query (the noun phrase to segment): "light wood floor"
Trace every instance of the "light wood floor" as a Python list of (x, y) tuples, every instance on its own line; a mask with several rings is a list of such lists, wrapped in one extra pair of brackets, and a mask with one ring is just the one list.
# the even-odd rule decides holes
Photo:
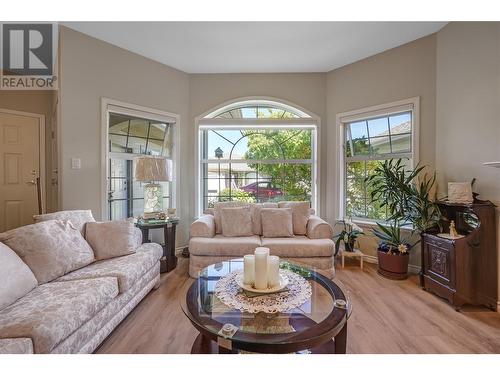
[[(418, 288), (418, 278), (415, 274), (405, 281), (392, 281), (378, 276), (375, 265), (367, 264), (362, 271), (356, 263), (347, 263), (345, 269), (338, 268), (336, 279), (340, 279), (346, 289), (353, 304), (353, 312), (348, 324), (348, 353), (500, 353), (500, 314), (481, 308), (466, 308), (461, 312), (457, 312), (447, 303), (435, 296)], [(162, 284), (159, 289), (151, 292), (114, 331), (98, 349), (96, 353), (189, 353), (197, 332), (183, 314), (180, 305), (182, 290), (191, 281), (187, 274), (188, 260), (180, 259), (178, 267), (171, 273), (162, 275)]]

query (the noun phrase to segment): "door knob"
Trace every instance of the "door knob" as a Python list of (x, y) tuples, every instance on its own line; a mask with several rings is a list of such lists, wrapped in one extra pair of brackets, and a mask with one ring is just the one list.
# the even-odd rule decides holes
[(36, 181), (34, 180), (30, 180), (32, 181), (27, 181), (26, 184), (31, 185), (36, 185)]

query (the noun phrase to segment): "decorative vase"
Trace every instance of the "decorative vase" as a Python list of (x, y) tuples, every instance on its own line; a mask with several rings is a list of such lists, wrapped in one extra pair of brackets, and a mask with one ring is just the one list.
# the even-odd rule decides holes
[(391, 279), (402, 280), (407, 278), (408, 274), (408, 269), (409, 257), (408, 253), (403, 255), (389, 254), (383, 251), (378, 250), (378, 273), (387, 278)]

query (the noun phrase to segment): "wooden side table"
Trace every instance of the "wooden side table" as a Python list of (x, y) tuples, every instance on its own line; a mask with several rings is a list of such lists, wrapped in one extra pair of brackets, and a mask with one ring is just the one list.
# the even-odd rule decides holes
[(177, 262), (177, 258), (175, 255), (176, 231), (176, 227), (179, 221), (178, 219), (169, 219), (165, 220), (157, 220), (149, 222), (145, 221), (137, 221), (136, 226), (142, 231), (142, 243), (147, 243), (151, 242), (149, 239), (149, 229), (164, 229), (164, 244), (162, 244), (163, 250), (163, 256), (160, 261), (161, 265), (160, 273), (169, 272), (176, 268)]
[(353, 249), (355, 250), (351, 252), (343, 250), (342, 248), (341, 255), (342, 268), (344, 268), (345, 262), (345, 257), (352, 258), (359, 258), (360, 260), (360, 268), (363, 269), (363, 259), (365, 255), (364, 254), (361, 250), (357, 249)]

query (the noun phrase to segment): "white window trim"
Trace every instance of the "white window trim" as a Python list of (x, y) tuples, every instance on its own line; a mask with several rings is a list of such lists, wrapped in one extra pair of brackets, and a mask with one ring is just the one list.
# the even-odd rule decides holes
[[(344, 190), (345, 182), (345, 164), (344, 141), (344, 134), (345, 124), (364, 119), (384, 115), (388, 115), (405, 111), (412, 111), (412, 165), (417, 165), (419, 160), (419, 145), (420, 123), (420, 96), (374, 106), (367, 107), (356, 110), (340, 113), (336, 115), (337, 139), (338, 161), (337, 166), (338, 170), (336, 187), (339, 189), (336, 200), (336, 208), (335, 216), (337, 220), (343, 219), (345, 212), (345, 194)], [(368, 219), (353, 218), (354, 221), (360, 224), (371, 226), (375, 225), (375, 221)]]
[[(109, 157), (111, 154), (116, 157), (117, 153), (112, 153), (108, 151), (108, 128), (109, 112), (164, 122), (174, 124), (173, 129), (173, 151), (172, 155), (173, 173), (173, 179), (170, 194), (170, 204), (171, 208), (179, 207), (178, 202), (178, 198), (180, 195), (180, 183), (178, 183), (179, 173), (178, 175), (180, 155), (180, 116), (176, 114), (157, 109), (124, 102), (108, 98), (102, 97), (101, 100), (101, 195), (100, 199), (101, 203), (101, 220), (109, 220), (108, 203), (107, 178), (109, 171)], [(123, 157), (128, 159), (127, 155)], [(182, 215), (181, 211), (178, 215)]]
[[(313, 145), (312, 179), (313, 183), (311, 191), (311, 206), (315, 209), (317, 216), (321, 215), (319, 198), (320, 196), (320, 185), (319, 174), (321, 161), (319, 159), (320, 152), (321, 126), (321, 121), (320, 117), (296, 104), (279, 98), (269, 97), (254, 96), (234, 99), (225, 102), (204, 112), (195, 118), (195, 142), (196, 146), (195, 169), (196, 182), (195, 185), (195, 218), (199, 217), (203, 212), (203, 203), (201, 195), (202, 188), (201, 183), (203, 176), (201, 176), (202, 171), (200, 167), (201, 163), (201, 153), (200, 132), (203, 128), (208, 126), (227, 129), (236, 128), (251, 128), (257, 126), (262, 129), (265, 125), (269, 129), (291, 128), (292, 127), (302, 128), (311, 127), (315, 129), (315, 136), (312, 141)], [(289, 119), (290, 121), (279, 119), (237, 119), (237, 126), (234, 122), (234, 118), (227, 121), (220, 119), (206, 118), (209, 116), (215, 116), (237, 106), (258, 103), (278, 104), (282, 109), (289, 108), (295, 110), (299, 110), (309, 117)], [(228, 122), (233, 123), (228, 126)]]

